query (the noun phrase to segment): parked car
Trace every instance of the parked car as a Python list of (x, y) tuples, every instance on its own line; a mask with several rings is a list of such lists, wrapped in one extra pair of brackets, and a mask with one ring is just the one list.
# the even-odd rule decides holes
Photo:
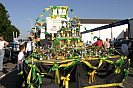
[(19, 46), (20, 44), (9, 43), (9, 44), (5, 49), (5, 53), (3, 62), (5, 63), (6, 62), (10, 61), (14, 63), (18, 62), (17, 61), (17, 57), (19, 52)]
[(5, 50), (5, 53), (3, 61), (5, 63), (11, 60), (11, 48), (9, 47), (7, 47), (3, 50)]
[[(122, 43), (125, 39), (126, 38), (121, 38), (117, 40), (116, 40), (114, 44), (114, 48), (121, 48), (122, 44)], [(133, 38), (129, 38), (130, 41), (133, 41)], [(131, 43), (129, 43), (128, 45), (130, 48), (131, 44)]]
[[(123, 40), (126, 40), (124, 38), (120, 38), (122, 39), (118, 39), (114, 44), (114, 47), (117, 51), (121, 53), (121, 48)], [(128, 57), (130, 58), (133, 58), (133, 46), (131, 49), (131, 43), (133, 42), (133, 38), (129, 38), (131, 42), (128, 44), (129, 49), (128, 47), (129, 55)]]

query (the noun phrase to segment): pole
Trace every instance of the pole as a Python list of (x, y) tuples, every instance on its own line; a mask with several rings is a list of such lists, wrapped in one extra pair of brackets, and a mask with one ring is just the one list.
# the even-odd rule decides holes
[(113, 39), (112, 27), (111, 28), (111, 42)]
[(33, 22), (32, 19), (27, 19), (31, 21), (30, 26), (31, 24), (31, 30), (33, 26)]
[(16, 33), (16, 39), (17, 37), (17, 31)]
[(100, 29), (99, 31), (99, 39), (100, 37)]
[(13, 42), (14, 40), (14, 30), (13, 32)]

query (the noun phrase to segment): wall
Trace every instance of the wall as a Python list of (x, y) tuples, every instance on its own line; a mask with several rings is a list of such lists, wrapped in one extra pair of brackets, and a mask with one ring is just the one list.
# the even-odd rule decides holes
[[(128, 24), (126, 24), (124, 25), (118, 26), (106, 29), (100, 30), (101, 31), (96, 31), (92, 32), (95, 34), (88, 33), (82, 34), (82, 40), (84, 43), (88, 41), (92, 41), (93, 44), (96, 40), (97, 39), (93, 40), (94, 35), (95, 36), (100, 37), (104, 42), (106, 39), (107, 38), (111, 39), (111, 28), (112, 30), (112, 41), (114, 37), (118, 39), (120, 38), (124, 38), (124, 33), (126, 30), (127, 27), (128, 29)], [(83, 25), (85, 28), (86, 26), (87, 31), (88, 30), (99, 27), (106, 25), (108, 24), (80, 24)], [(83, 29), (81, 29), (81, 32), (86, 31)]]

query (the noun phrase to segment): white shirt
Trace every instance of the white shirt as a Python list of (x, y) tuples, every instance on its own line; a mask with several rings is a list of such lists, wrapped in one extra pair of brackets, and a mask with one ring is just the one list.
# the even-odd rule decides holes
[(18, 56), (18, 60), (19, 60), (23, 61), (19, 64), (17, 64), (17, 69), (20, 70), (23, 66), (23, 62), (25, 58), (25, 57), (23, 52), (19, 52)]
[(24, 61), (23, 60), (25, 59), (24, 54), (23, 52), (19, 52), (18, 56), (18, 60)]
[(4, 45), (4, 43), (7, 41), (0, 41), (0, 48), (1, 50)]
[(32, 41), (28, 41), (26, 47), (26, 53), (28, 51), (32, 51), (34, 46), (34, 42)]

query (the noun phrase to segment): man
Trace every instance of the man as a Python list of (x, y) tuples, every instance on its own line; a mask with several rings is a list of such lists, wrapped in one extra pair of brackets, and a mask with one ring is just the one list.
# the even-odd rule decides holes
[(121, 46), (122, 53), (123, 55), (128, 56), (129, 55), (128, 46), (131, 41), (127, 38), (129, 37), (127, 35), (124, 40), (122, 42), (122, 48)]
[(26, 45), (26, 51), (25, 51), (27, 54), (28, 57), (31, 53), (32, 54), (34, 46), (34, 42), (32, 40), (30, 36), (28, 39), (28, 41)]
[(97, 40), (94, 44), (96, 46), (103, 46), (103, 43), (102, 42), (98, 37)]

